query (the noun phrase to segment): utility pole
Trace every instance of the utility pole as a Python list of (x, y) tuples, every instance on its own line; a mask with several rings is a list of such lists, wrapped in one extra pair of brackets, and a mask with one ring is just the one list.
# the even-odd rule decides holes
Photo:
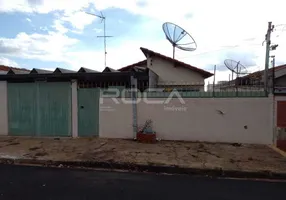
[(106, 59), (107, 55), (107, 51), (106, 48), (107, 50), (106, 43), (106, 38), (109, 37), (114, 37), (112, 36), (106, 36), (106, 17), (102, 15), (102, 12), (101, 15), (91, 14), (93, 13), (87, 13), (86, 11), (86, 15), (87, 14), (98, 17), (98, 18), (102, 19), (102, 20), (104, 27), (104, 31), (103, 29), (104, 35), (102, 36), (96, 36), (99, 38), (104, 38), (104, 64), (105, 68), (107, 66), (106, 62), (107, 58)]
[(271, 38), (271, 32), (273, 31), (274, 27), (272, 24), (272, 22), (268, 22), (268, 28), (265, 41), (266, 43), (266, 53), (265, 62), (264, 79), (264, 90), (266, 94), (267, 96), (268, 94), (268, 77), (269, 61), (270, 52)]

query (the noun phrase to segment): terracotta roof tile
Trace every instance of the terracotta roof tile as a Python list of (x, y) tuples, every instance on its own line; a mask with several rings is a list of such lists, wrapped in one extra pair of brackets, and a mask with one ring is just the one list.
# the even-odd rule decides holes
[(153, 51), (146, 48), (140, 47), (142, 48), (140, 48), (142, 52), (146, 55), (146, 54), (153, 55), (160, 57), (163, 59), (173, 62), (174, 62), (179, 65), (186, 68), (199, 73), (205, 78), (209, 78), (209, 77), (213, 76), (213, 74), (209, 72), (199, 68), (193, 66), (183, 62), (169, 57)]
[[(257, 71), (247, 75), (242, 78), (245, 78), (251, 77), (254, 78), (261, 78), (264, 72), (264, 70), (259, 70), (261, 71)], [(278, 66), (277, 66), (274, 68), (275, 70), (276, 71), (286, 68), (286, 64)], [(269, 70), (272, 70), (272, 68), (269, 68)]]
[(7, 71), (7, 73), (10, 69), (14, 70), (25, 71), (29, 72), (30, 70), (23, 68), (19, 68), (6, 66), (4, 65), (0, 65), (0, 71)]
[(124, 67), (117, 70), (120, 71), (128, 71), (134, 67), (138, 66), (147, 65), (147, 60), (146, 59), (142, 61), (140, 61), (138, 62)]
[[(145, 54), (145, 57), (148, 53), (150, 55), (154, 55), (161, 58), (171, 62), (175, 62), (176, 64), (189, 69), (197, 72), (201, 74), (204, 78), (208, 78), (212, 76), (213, 76), (213, 74), (207, 71), (198, 68), (183, 62), (169, 57), (153, 51), (145, 48), (141, 47), (141, 51)], [(124, 67), (118, 70), (121, 71), (128, 71), (132, 68), (136, 66), (140, 66), (148, 64), (146, 58), (145, 60), (129, 65)]]

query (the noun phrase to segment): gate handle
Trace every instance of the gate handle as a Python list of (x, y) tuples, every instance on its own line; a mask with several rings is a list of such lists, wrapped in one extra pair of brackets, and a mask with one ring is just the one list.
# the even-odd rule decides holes
[(85, 108), (83, 107), (85, 106), (80, 106), (81, 109)]

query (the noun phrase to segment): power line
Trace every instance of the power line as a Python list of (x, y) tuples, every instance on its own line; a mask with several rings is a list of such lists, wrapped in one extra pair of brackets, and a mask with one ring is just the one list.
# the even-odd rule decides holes
[[(238, 48), (243, 46), (241, 45), (235, 45), (233, 46), (228, 48), (224, 48), (215, 50), (208, 51), (196, 54), (194, 54), (187, 56), (182, 57), (178, 57), (178, 59), (189, 58), (195, 56), (199, 56), (201, 55), (215, 52), (220, 51), (231, 49), (233, 49)], [(246, 45), (249, 46), (259, 46), (262, 44), (252, 44), (250, 45)]]

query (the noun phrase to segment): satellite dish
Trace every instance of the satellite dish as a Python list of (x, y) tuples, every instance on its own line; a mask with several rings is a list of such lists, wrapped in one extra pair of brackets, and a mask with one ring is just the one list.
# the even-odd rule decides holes
[(230, 59), (226, 59), (224, 62), (225, 66), (232, 72), (232, 80), (233, 78), (233, 74), (236, 74), (238, 78), (240, 75), (244, 75), (248, 74), (247, 71), (246, 67), (241, 64), (239, 60), (238, 62)]
[(187, 51), (192, 51), (196, 50), (197, 46), (196, 42), (195, 41), (191, 36), (191, 35), (184, 30), (184, 29), (177, 25), (169, 22), (165, 22), (162, 27), (166, 37), (168, 41), (172, 44), (173, 48), (173, 60), (175, 56), (175, 49), (176, 47), (182, 50)]

